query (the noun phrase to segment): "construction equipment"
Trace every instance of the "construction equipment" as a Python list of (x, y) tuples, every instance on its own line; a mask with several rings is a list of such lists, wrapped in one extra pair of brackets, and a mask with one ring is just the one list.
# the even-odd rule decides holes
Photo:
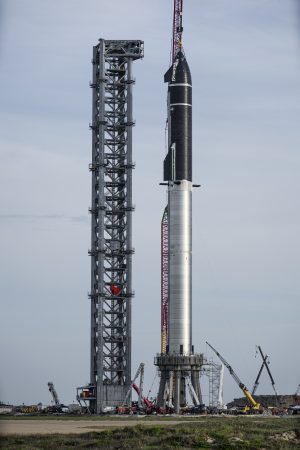
[(54, 404), (53, 406), (50, 406), (46, 408), (46, 412), (51, 413), (67, 413), (69, 412), (69, 408), (67, 407), (59, 401), (58, 395), (54, 386), (53, 382), (48, 382), (48, 388), (52, 396)]
[(261, 366), (256, 379), (253, 386), (251, 393), (251, 395), (254, 395), (256, 391), (259, 384), (259, 380), (263, 369), (264, 367), (265, 362), (268, 363), (268, 355), (265, 355), (263, 358), (263, 362)]
[(169, 267), (168, 256), (169, 258), (168, 251), (168, 208), (166, 205), (163, 215), (161, 223), (161, 353), (166, 353), (168, 339), (168, 275)]
[(299, 392), (300, 394), (300, 384), (299, 384), (296, 391), (294, 395), (294, 404), (296, 405), (300, 405)]
[(261, 408), (260, 404), (256, 402), (247, 388), (241, 381), (233, 369), (226, 360), (222, 357), (218, 351), (207, 342), (206, 343), (215, 353), (226, 367), (229, 371), (231, 375), (245, 395), (248, 400), (250, 407), (245, 407), (244, 412), (248, 412), (251, 408), (252, 409), (257, 411), (261, 409)]
[(200, 405), (200, 402), (196, 392), (192, 384), (189, 376), (186, 376), (187, 385), (190, 393), (190, 395), (194, 404), (194, 406), (196, 406)]
[(253, 396), (255, 393), (259, 384), (259, 380), (264, 367), (266, 367), (266, 369), (270, 378), (273, 389), (277, 398), (278, 394), (278, 393), (275, 387), (275, 383), (272, 375), (268, 365), (270, 364), (269, 361), (269, 357), (266, 353), (266, 355), (264, 355), (260, 346), (257, 347), (259, 351), (263, 361), (261, 366), (254, 384), (252, 390), (251, 395)]
[[(134, 383), (132, 385), (133, 388), (136, 392), (143, 403), (145, 405), (146, 409), (150, 409), (153, 410), (157, 407), (146, 397), (144, 396), (141, 396), (141, 392), (138, 386)], [(143, 407), (141, 406), (143, 405), (139, 405), (139, 408)]]
[(221, 409), (225, 409), (226, 407), (226, 405), (224, 405), (223, 396), (223, 388), (224, 370), (224, 364), (221, 365), (221, 366), (219, 378), (219, 383), (218, 395), (217, 408)]
[(138, 402), (139, 406), (141, 406), (142, 398), (143, 385), (144, 375), (144, 363), (140, 363), (140, 364), (136, 373), (132, 381), (131, 382), (130, 388), (129, 388), (125, 397), (124, 404), (125, 406), (129, 400), (130, 401), (132, 387), (135, 385), (136, 386), (135, 382), (139, 376), (140, 378), (140, 379), (138, 391), (139, 391), (138, 396), (139, 394)]
[(59, 407), (61, 405), (59, 400), (58, 395), (54, 386), (53, 382), (48, 382), (48, 387), (53, 399), (55, 406)]
[(172, 63), (174, 62), (176, 54), (181, 50), (182, 46), (182, 38), (183, 28), (182, 24), (183, 12), (183, 0), (174, 0), (174, 4), (173, 25), (172, 50)]
[[(131, 385), (125, 397), (124, 402), (122, 406), (117, 408), (117, 413), (124, 413), (124, 409), (127, 412), (128, 407), (126, 406), (128, 402), (130, 402), (131, 389), (134, 389), (138, 395), (138, 410), (142, 410), (144, 406), (147, 411), (156, 409), (156, 407), (147, 397), (143, 396), (144, 371), (144, 363), (140, 363), (137, 371), (131, 383)], [(139, 385), (135, 383), (140, 376)]]
[(210, 410), (217, 410), (224, 409), (223, 398), (223, 385), (224, 369), (224, 365), (217, 363), (211, 359), (203, 364), (201, 368), (201, 374), (207, 376), (209, 383), (209, 387), (208, 406)]

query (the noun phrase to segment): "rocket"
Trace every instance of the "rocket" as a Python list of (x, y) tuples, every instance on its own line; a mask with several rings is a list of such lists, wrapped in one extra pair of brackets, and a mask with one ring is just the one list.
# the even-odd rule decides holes
[(168, 216), (169, 238), (169, 281), (168, 342), (167, 353), (172, 354), (192, 355), (193, 351), (192, 346), (192, 185), (192, 80), (190, 70), (185, 55), (180, 48), (174, 59), (173, 63), (164, 76), (164, 80), (168, 85), (168, 151), (164, 161), (164, 180), (168, 186)]
[[(162, 312), (168, 311), (168, 320), (162, 313), (162, 340), (167, 335), (167, 345), (162, 347), (162, 351), (154, 360), (155, 365), (159, 367), (160, 375), (160, 381), (157, 402), (158, 406), (164, 410), (171, 408), (178, 415), (181, 407), (187, 406), (187, 387), (194, 405), (198, 405), (202, 403), (200, 380), (200, 371), (204, 361), (203, 354), (195, 353), (192, 343), (192, 188), (198, 186), (192, 183), (192, 80), (190, 70), (182, 46), (182, 22), (183, 0), (174, 0), (172, 64), (164, 76), (164, 80), (168, 85), (168, 141), (167, 154), (164, 160), (164, 185), (168, 185), (168, 204), (163, 217), (162, 230)], [(168, 290), (164, 287), (168, 280)], [(164, 221), (168, 217), (167, 227)], [(168, 256), (167, 265), (164, 256)]]

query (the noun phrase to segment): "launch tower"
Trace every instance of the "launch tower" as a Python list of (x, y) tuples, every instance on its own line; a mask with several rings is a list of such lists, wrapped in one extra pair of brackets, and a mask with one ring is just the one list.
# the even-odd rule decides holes
[(132, 71), (132, 62), (143, 57), (143, 42), (138, 40), (108, 40), (100, 39), (98, 44), (93, 49), (93, 80), (91, 84), (93, 95), (92, 122), (90, 126), (92, 133), (92, 162), (89, 167), (92, 174), (91, 239), (91, 248), (89, 252), (91, 257), (91, 328), (90, 383), (88, 387), (82, 388), (81, 397), (88, 401), (91, 412), (101, 413), (107, 408), (123, 403), (131, 383), (131, 303), (133, 295), (132, 284), (132, 255), (134, 251), (132, 244), (132, 213), (134, 209), (132, 202), (132, 172), (134, 165), (132, 158), (132, 128), (134, 124), (132, 113), (132, 89), (134, 82)]

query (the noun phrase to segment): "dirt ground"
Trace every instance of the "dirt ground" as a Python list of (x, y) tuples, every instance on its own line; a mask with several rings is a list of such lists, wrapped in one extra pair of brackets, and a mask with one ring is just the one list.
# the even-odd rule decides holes
[(163, 422), (164, 421), (154, 420), (148, 421), (143, 418), (136, 420), (122, 420), (118, 421), (114, 420), (98, 421), (100, 422), (85, 420), (86, 421), (72, 420), (65, 421), (59, 420), (12, 420), (4, 420), (0, 422), (0, 435), (11, 435), (15, 434), (20, 435), (45, 434), (51, 434), (55, 433), (62, 434), (79, 434), (87, 432), (99, 431), (113, 427), (117, 427), (134, 426), (138, 424), (154, 426), (157, 425), (176, 425), (182, 423), (182, 421), (174, 420)]

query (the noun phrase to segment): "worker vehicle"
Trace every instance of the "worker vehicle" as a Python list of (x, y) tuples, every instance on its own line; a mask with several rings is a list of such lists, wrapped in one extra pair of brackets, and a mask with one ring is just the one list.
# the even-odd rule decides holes
[(116, 413), (119, 414), (126, 414), (126, 415), (131, 413), (131, 406), (126, 404), (122, 404), (124, 405), (118, 405), (116, 408)]
[(15, 408), (15, 413), (26, 414), (35, 414), (39, 412), (38, 406), (36, 405), (22, 405)]

